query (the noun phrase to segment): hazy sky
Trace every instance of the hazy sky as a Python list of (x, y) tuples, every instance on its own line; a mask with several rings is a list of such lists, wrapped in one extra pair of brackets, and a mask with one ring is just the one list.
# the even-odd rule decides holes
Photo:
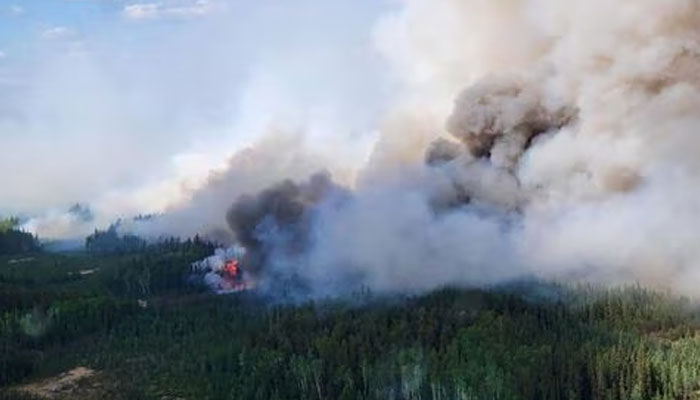
[(89, 203), (100, 212), (111, 214), (159, 211), (183, 183), (194, 185), (237, 150), (272, 127), (304, 130), (313, 138), (315, 132), (324, 132), (322, 147), (355, 142), (358, 152), (371, 137), (389, 88), (381, 60), (374, 49), (372, 33), (376, 21), (392, 5), (376, 0), (162, 0), (158, 2), (113, 0), (0, 0), (0, 214), (19, 213), (31, 215), (65, 209), (76, 201)]

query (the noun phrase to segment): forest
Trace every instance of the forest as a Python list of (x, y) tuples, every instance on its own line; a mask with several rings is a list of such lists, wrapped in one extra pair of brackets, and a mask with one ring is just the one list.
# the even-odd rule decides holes
[(37, 239), (31, 234), (23, 231), (18, 228), (19, 223), (19, 219), (13, 217), (9, 218), (0, 218), (0, 255), (27, 253), (39, 250), (39, 244)]
[(77, 388), (68, 395), (52, 398), (91, 399), (477, 399), (654, 399), (663, 400), (700, 399), (700, 310), (688, 299), (639, 287), (605, 288), (525, 281), (487, 288), (447, 288), (424, 294), (376, 294), (364, 289), (349, 297), (294, 304), (274, 302), (251, 291), (223, 296), (213, 295), (189, 278), (190, 263), (211, 254), (216, 246), (196, 238), (190, 240), (168, 239), (159, 243), (104, 251), (53, 254), (22, 248), (20, 253), (0, 255), (0, 399), (42, 399), (22, 390), (23, 385), (81, 366), (97, 371), (88, 390)]

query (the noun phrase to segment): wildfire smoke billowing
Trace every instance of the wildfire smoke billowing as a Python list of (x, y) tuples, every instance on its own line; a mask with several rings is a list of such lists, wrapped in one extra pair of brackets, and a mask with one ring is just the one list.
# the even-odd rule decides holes
[(425, 290), (448, 284), (488, 284), (525, 276), (613, 283), (640, 282), (692, 293), (700, 282), (700, 253), (696, 242), (700, 232), (700, 141), (700, 3), (695, 0), (623, 0), (614, 2), (598, 0), (433, 1), (415, 0), (406, 2), (404, 9), (382, 22), (377, 30), (378, 43), (404, 86), (404, 96), (397, 100), (371, 156), (351, 185), (335, 184), (327, 174), (307, 180), (298, 176), (255, 194), (241, 189), (224, 198), (229, 232), (247, 251), (250, 268), (262, 283), (279, 277), (293, 279), (312, 296), (333, 295), (361, 284), (377, 290)]
[(220, 294), (239, 292), (251, 289), (255, 287), (255, 282), (252, 276), (241, 268), (240, 259), (245, 255), (245, 250), (237, 245), (227, 249), (217, 249), (214, 255), (196, 262), (192, 264), (192, 269), (195, 274), (203, 274), (203, 282), (212, 290)]

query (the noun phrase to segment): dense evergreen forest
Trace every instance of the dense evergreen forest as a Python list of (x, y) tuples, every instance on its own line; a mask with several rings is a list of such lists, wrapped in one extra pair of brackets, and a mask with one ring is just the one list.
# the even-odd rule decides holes
[(486, 289), (445, 289), (419, 296), (377, 295), (364, 290), (349, 298), (290, 305), (271, 302), (250, 292), (224, 296), (213, 295), (188, 280), (190, 262), (211, 254), (213, 246), (198, 239), (185, 241), (173, 240), (116, 253), (48, 254), (0, 256), (0, 399), (31, 399), (30, 395), (16, 390), (21, 385), (83, 365), (97, 371), (98, 391), (62, 397), (80, 399), (597, 399), (700, 399), (700, 313), (690, 301), (637, 287), (606, 290), (589, 287), (569, 287), (531, 282)]
[(132, 235), (120, 235), (118, 232), (118, 224), (113, 224), (105, 231), (97, 230), (86, 238), (85, 245), (87, 251), (93, 253), (100, 253), (104, 254), (111, 253), (118, 253), (137, 252), (145, 248), (148, 244), (142, 238)]
[(0, 255), (17, 254), (33, 252), (39, 250), (39, 245), (37, 240), (33, 235), (23, 231), (18, 228), (19, 222), (18, 218), (6, 218), (4, 219), (0, 219)]

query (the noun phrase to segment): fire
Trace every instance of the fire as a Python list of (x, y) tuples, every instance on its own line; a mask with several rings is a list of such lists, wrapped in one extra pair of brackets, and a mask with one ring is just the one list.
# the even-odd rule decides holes
[(241, 270), (239, 260), (233, 259), (227, 262), (220, 272), (221, 278), (220, 287), (218, 291), (222, 293), (238, 292), (250, 289), (254, 286), (246, 279)]
[(233, 259), (226, 263), (225, 267), (223, 269), (223, 273), (232, 279), (237, 279), (240, 271), (239, 270), (239, 262), (237, 259)]
[(203, 273), (203, 280), (211, 289), (220, 294), (238, 292), (253, 289), (255, 286), (255, 281), (251, 275), (245, 271), (245, 266), (241, 264), (240, 259), (245, 255), (245, 250), (238, 246), (227, 249), (217, 249), (215, 254), (204, 259), (193, 263), (192, 268), (195, 273)]

